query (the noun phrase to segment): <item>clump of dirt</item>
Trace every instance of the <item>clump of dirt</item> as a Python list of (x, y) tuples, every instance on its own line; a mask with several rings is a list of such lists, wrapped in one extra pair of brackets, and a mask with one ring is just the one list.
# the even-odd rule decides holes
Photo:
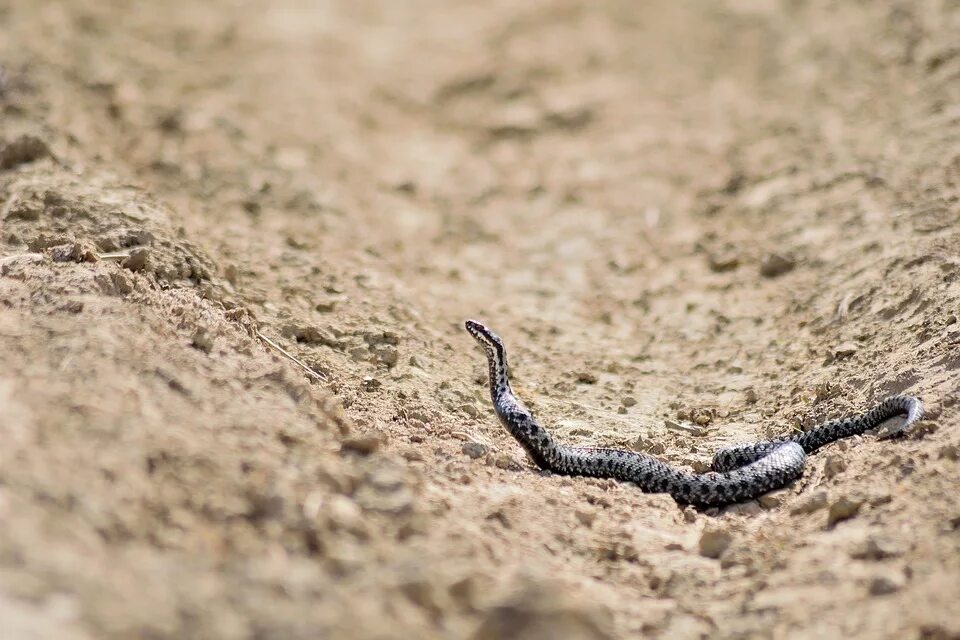
[[(41, 4), (15, 0), (0, 10), (0, 258), (0, 430), (0, 616), (10, 637), (352, 637), (742, 637), (747, 636), (960, 637), (960, 482), (957, 378), (960, 341), (960, 125), (954, 105), (960, 104), (959, 11), (945, 3), (625, 3), (296, 3)], [(749, 503), (703, 512), (617, 482), (540, 474), (491, 417), (485, 361), (461, 326), (466, 317), (483, 318), (507, 340), (517, 392), (564, 443), (635, 448), (701, 471), (721, 446), (807, 428), (901, 391), (923, 397), (929, 417), (902, 440), (852, 438), (811, 457), (801, 481)], [(318, 373), (312, 377), (280, 355), (263, 336)]]

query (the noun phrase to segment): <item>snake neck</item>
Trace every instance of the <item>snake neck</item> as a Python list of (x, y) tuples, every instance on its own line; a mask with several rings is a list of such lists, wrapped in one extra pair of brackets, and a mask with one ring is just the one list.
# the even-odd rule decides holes
[(508, 366), (505, 352), (491, 349), (487, 352), (488, 360), (489, 380), (490, 394), (495, 406), (501, 404), (503, 399), (513, 395), (508, 378)]

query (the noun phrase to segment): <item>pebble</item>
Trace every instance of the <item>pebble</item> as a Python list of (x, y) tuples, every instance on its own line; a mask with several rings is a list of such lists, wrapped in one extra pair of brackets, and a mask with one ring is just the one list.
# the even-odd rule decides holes
[(874, 596), (890, 594), (900, 590), (905, 584), (906, 580), (901, 572), (895, 572), (891, 571), (882, 573), (872, 578), (869, 587), (869, 593)]
[(312, 344), (318, 344), (328, 346), (337, 346), (337, 341), (331, 333), (314, 325), (308, 324), (300, 324), (292, 323), (283, 326), (281, 329), (281, 335), (286, 338), (294, 340), (299, 343)]
[(204, 328), (199, 328), (192, 337), (191, 342), (192, 346), (205, 353), (209, 353), (212, 351), (214, 344), (214, 337), (211, 331)]
[(734, 251), (727, 251), (723, 252), (711, 253), (708, 257), (708, 261), (710, 269), (715, 272), (720, 273), (732, 270), (738, 267), (740, 263), (740, 256)]
[(621, 405), (627, 408), (629, 408), (636, 405), (637, 403), (636, 399), (631, 396), (626, 396), (621, 399)]
[(831, 454), (826, 457), (824, 465), (824, 474), (829, 480), (846, 470), (847, 466), (846, 461), (840, 456), (835, 454)]
[(653, 455), (663, 454), (667, 449), (662, 441), (654, 441), (647, 437), (640, 435), (631, 444), (631, 448), (636, 451), (643, 452)]
[(363, 337), (366, 343), (372, 347), (374, 346), (383, 345), (397, 346), (399, 343), (399, 336), (395, 333), (391, 331), (380, 331), (378, 332), (368, 332), (364, 333)]
[(53, 247), (50, 251), (51, 261), (56, 262), (97, 262), (99, 259), (94, 246), (90, 244), (78, 242), (75, 242)]
[(150, 250), (146, 248), (139, 248), (131, 251), (128, 257), (127, 257), (120, 262), (121, 266), (132, 271), (140, 271), (145, 269), (149, 261), (150, 255)]
[(822, 490), (813, 493), (791, 509), (791, 515), (797, 515), (812, 513), (826, 507), (828, 503), (828, 496), (827, 492)]
[(373, 348), (373, 352), (378, 361), (389, 368), (394, 366), (398, 362), (399, 356), (398, 350), (394, 347), (389, 345), (378, 345)]
[(333, 311), (340, 300), (337, 298), (325, 297), (314, 300), (314, 309), (319, 312), (326, 313)]
[(762, 276), (769, 278), (780, 276), (792, 270), (796, 267), (796, 259), (790, 256), (778, 253), (769, 253), (762, 258), (760, 265), (760, 272)]
[(365, 376), (362, 380), (362, 388), (366, 391), (373, 391), (379, 389), (381, 386), (381, 382), (377, 379), (370, 376)]
[(461, 449), (463, 453), (473, 459), (477, 459), (486, 456), (490, 448), (480, 442), (468, 441), (463, 444)]
[(842, 359), (853, 355), (858, 351), (858, 347), (856, 344), (849, 342), (838, 344), (833, 350), (833, 355), (835, 359)]
[(869, 560), (882, 560), (902, 555), (905, 551), (900, 544), (894, 540), (883, 536), (871, 535), (861, 543), (852, 549), (850, 556), (856, 559)]
[(595, 511), (580, 509), (576, 509), (574, 514), (578, 522), (587, 527), (592, 527), (597, 515)]
[(460, 411), (472, 418), (477, 418), (479, 415), (479, 411), (475, 405), (471, 404), (464, 404), (459, 407)]
[(362, 511), (355, 501), (344, 495), (335, 494), (327, 498), (322, 509), (331, 525), (337, 529), (347, 530), (356, 533), (360, 533), (366, 531)]
[(750, 404), (755, 404), (758, 400), (758, 395), (756, 391), (752, 388), (747, 388), (744, 393), (746, 402)]
[(700, 555), (708, 558), (717, 559), (728, 549), (733, 540), (733, 536), (727, 531), (722, 529), (706, 528), (702, 534), (698, 544), (699, 551)]
[(590, 372), (578, 372), (576, 380), (578, 383), (589, 384), (595, 384), (598, 380), (597, 376)]
[(546, 577), (537, 582), (530, 581), (516, 589), (511, 589), (512, 595), (486, 610), (478, 627), (471, 636), (471, 640), (498, 640), (504, 638), (522, 638), (530, 640), (546, 640), (552, 638), (563, 638), (567, 640), (608, 640), (614, 637), (611, 631), (611, 615), (606, 607), (590, 604), (549, 583)]
[(846, 496), (842, 496), (830, 505), (828, 516), (828, 527), (831, 527), (838, 523), (855, 517), (858, 513), (863, 503), (862, 500), (857, 499)]
[(759, 497), (758, 501), (761, 507), (765, 509), (771, 509), (776, 508), (782, 505), (787, 494), (787, 490), (780, 490), (767, 493)]
[(515, 471), (523, 469), (522, 465), (516, 461), (513, 457), (506, 453), (502, 453), (494, 458), (494, 465), (501, 469)]
[(49, 147), (43, 140), (35, 136), (27, 135), (23, 135), (0, 146), (0, 170), (9, 170), (21, 164), (26, 164), (51, 155)]
[(341, 451), (357, 453), (363, 455), (368, 455), (377, 451), (381, 443), (381, 438), (376, 434), (370, 433), (356, 436), (345, 439), (341, 445)]
[(938, 455), (939, 459), (948, 459), (952, 461), (957, 461), (960, 457), (960, 447), (954, 444), (942, 446), (939, 450)]

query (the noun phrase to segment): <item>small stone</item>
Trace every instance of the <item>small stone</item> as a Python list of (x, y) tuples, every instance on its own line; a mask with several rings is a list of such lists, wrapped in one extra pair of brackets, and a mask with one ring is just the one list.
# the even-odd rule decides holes
[(648, 437), (640, 435), (631, 444), (631, 448), (636, 451), (647, 453), (653, 455), (663, 454), (667, 449), (663, 443), (664, 442), (652, 440)]
[(310, 344), (316, 344), (334, 347), (338, 344), (335, 338), (331, 333), (324, 329), (310, 324), (303, 324), (291, 323), (281, 327), (281, 335), (286, 338), (294, 340), (299, 343)]
[(635, 406), (637, 402), (635, 398), (631, 396), (626, 396), (621, 399), (621, 405), (628, 408)]
[(828, 527), (832, 527), (838, 523), (855, 517), (858, 513), (863, 503), (862, 500), (851, 498), (847, 496), (842, 496), (830, 505), (828, 517)]
[(854, 355), (858, 350), (858, 346), (851, 342), (845, 342), (836, 346), (833, 350), (833, 357), (836, 359), (841, 359)]
[(733, 540), (733, 536), (725, 530), (721, 529), (708, 528), (704, 530), (699, 541), (699, 551), (700, 555), (708, 558), (717, 559), (728, 549)]
[(460, 411), (465, 414), (472, 418), (477, 418), (479, 415), (479, 411), (475, 405), (471, 404), (464, 404), (459, 407)]
[(904, 586), (906, 581), (904, 575), (900, 572), (885, 572), (876, 576), (870, 581), (869, 590), (870, 595), (878, 596), (890, 594), (900, 590)]
[(732, 270), (738, 267), (740, 263), (740, 257), (734, 250), (712, 253), (708, 257), (708, 263), (711, 270), (715, 272), (720, 273)]
[(883, 489), (878, 489), (870, 494), (867, 501), (870, 506), (875, 507), (892, 502), (893, 497), (891, 493)]
[(214, 344), (214, 337), (211, 332), (204, 328), (199, 328), (194, 334), (191, 340), (192, 346), (205, 353), (209, 353), (212, 351)]
[(398, 362), (399, 356), (397, 349), (394, 346), (386, 345), (373, 347), (372, 351), (379, 362), (385, 365), (389, 368), (394, 366)]
[(480, 442), (468, 441), (463, 444), (461, 449), (463, 453), (473, 459), (477, 459), (486, 456), (490, 448)]
[(359, 533), (365, 531), (362, 511), (355, 501), (345, 495), (335, 494), (327, 498), (322, 506), (322, 511), (326, 516), (332, 528)]
[(523, 467), (507, 453), (502, 453), (494, 457), (494, 464), (497, 468), (514, 471), (522, 469)]
[(580, 509), (576, 509), (574, 514), (578, 522), (587, 527), (592, 527), (597, 515), (595, 511)]
[(791, 256), (777, 253), (769, 253), (762, 258), (760, 266), (760, 272), (762, 276), (769, 278), (777, 277), (786, 273), (794, 269), (796, 265), (796, 259)]
[(799, 515), (812, 513), (826, 507), (828, 503), (828, 495), (826, 491), (818, 491), (813, 493), (790, 510), (792, 515)]
[(683, 509), (683, 515), (684, 521), (688, 523), (692, 523), (696, 522), (697, 518), (697, 513), (696, 509), (691, 506), (688, 506)]
[(112, 270), (107, 274), (101, 273), (96, 276), (95, 280), (104, 294), (109, 295), (126, 295), (134, 291), (134, 285), (131, 279), (124, 271), (118, 270)]
[(530, 640), (545, 640), (549, 638), (563, 638), (567, 640), (608, 640), (614, 637), (611, 627), (611, 615), (608, 609), (589, 604), (581, 599), (575, 598), (562, 589), (545, 580), (541, 583), (527, 582), (518, 589), (513, 589), (507, 599), (485, 610), (479, 625), (470, 637), (471, 640), (497, 640), (505, 638), (522, 638)]
[(824, 473), (827, 479), (831, 479), (846, 470), (847, 465), (844, 459), (838, 455), (834, 454), (830, 454), (826, 458), (824, 465)]
[(788, 491), (782, 490), (768, 492), (759, 497), (758, 501), (761, 507), (765, 509), (773, 509), (782, 505)]
[(0, 146), (0, 170), (9, 170), (19, 165), (29, 163), (51, 155), (49, 148), (43, 140), (35, 136), (23, 135)]
[(747, 388), (744, 394), (746, 402), (750, 404), (755, 404), (758, 400), (758, 395), (756, 391), (752, 388)]
[(341, 451), (357, 453), (363, 455), (368, 455), (376, 451), (381, 444), (381, 440), (378, 434), (372, 433), (350, 437), (344, 440), (341, 445)]
[(365, 376), (362, 380), (361, 387), (366, 391), (375, 391), (381, 387), (381, 382), (377, 379), (370, 376)]
[(595, 384), (598, 380), (597, 376), (590, 372), (579, 372), (576, 379), (578, 383), (589, 384)]
[(378, 332), (368, 332), (364, 333), (364, 339), (371, 347), (384, 344), (392, 346), (397, 346), (400, 340), (399, 335), (391, 331), (380, 331)]
[(145, 269), (149, 261), (150, 255), (150, 250), (146, 248), (139, 248), (131, 251), (128, 257), (127, 257), (120, 262), (121, 266), (132, 271), (140, 271)]
[(882, 560), (902, 555), (904, 551), (903, 547), (894, 540), (886, 537), (876, 535), (872, 535), (851, 550), (850, 556), (856, 559), (867, 560)]
[(953, 461), (960, 459), (960, 447), (954, 444), (943, 445), (939, 450), (938, 455), (939, 459), (947, 459)]
[(327, 297), (314, 300), (314, 309), (319, 312), (324, 313), (328, 313), (334, 311), (339, 301), (339, 299), (331, 297)]
[(626, 407), (621, 405), (622, 406), (618, 406), (617, 411), (618, 414), (626, 414), (628, 411)]

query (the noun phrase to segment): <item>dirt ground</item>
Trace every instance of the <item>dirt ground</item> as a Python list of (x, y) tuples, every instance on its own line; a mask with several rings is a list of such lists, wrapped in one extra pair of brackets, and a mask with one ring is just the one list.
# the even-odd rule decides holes
[[(233, 0), (157, 2), (4, 0), (0, 10), (0, 636), (17, 639), (168, 638), (960, 638), (960, 18), (956, 0), (715, 2), (538, 0), (534, 2)], [(518, 392), (563, 442), (636, 448), (699, 470), (722, 445), (803, 429), (902, 391), (923, 397), (929, 418), (900, 441), (852, 438), (813, 455), (802, 480), (759, 501), (702, 512), (624, 484), (540, 474), (491, 414), (482, 355), (461, 326), (468, 316), (488, 322), (507, 341)], [(256, 337), (259, 330), (326, 378), (311, 378)]]

